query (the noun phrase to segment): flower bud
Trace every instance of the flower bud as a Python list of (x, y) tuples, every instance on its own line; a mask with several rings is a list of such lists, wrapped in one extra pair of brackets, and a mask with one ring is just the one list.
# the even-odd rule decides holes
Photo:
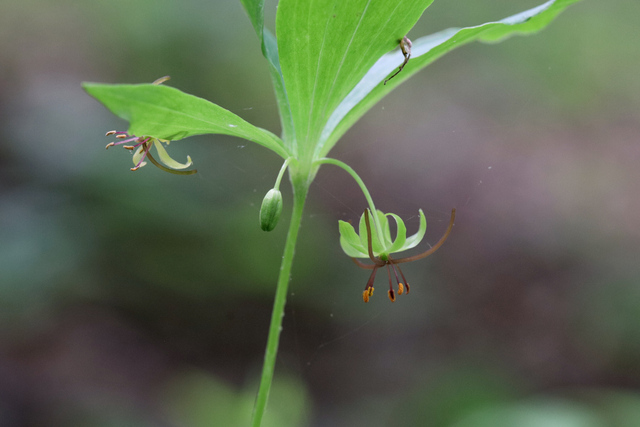
[(271, 189), (266, 195), (263, 200), (260, 211), (260, 224), (263, 231), (272, 231), (276, 226), (279, 220), (282, 211), (283, 203), (282, 195), (280, 191), (276, 189)]

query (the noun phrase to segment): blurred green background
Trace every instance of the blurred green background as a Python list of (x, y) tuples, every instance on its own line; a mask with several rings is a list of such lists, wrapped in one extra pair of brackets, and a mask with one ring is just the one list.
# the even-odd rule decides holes
[[(369, 305), (360, 298), (369, 273), (356, 268), (339, 248), (337, 220), (357, 220), (366, 204), (356, 185), (338, 169), (323, 168), (312, 188), (297, 251), (276, 374), (265, 426), (620, 427), (640, 425), (640, 105), (639, 3), (634, 0), (611, 2), (584, 1), (570, 8), (542, 33), (496, 45), (471, 44), (443, 58), (385, 98), (346, 135), (331, 154), (355, 167), (368, 185), (379, 208), (401, 214), (412, 233), (417, 227), (417, 209), (424, 208), (428, 221), (427, 240), (433, 244), (445, 229), (451, 207), (457, 207), (456, 226), (448, 242), (432, 258), (405, 267), (412, 291), (391, 305), (384, 293), (384, 276)], [(191, 155), (199, 172), (196, 176), (173, 176), (150, 166), (134, 173), (126, 150), (104, 150), (106, 130), (127, 128), (79, 88), (82, 81), (141, 83), (171, 74), (170, 85), (215, 102), (259, 126), (279, 133), (279, 123), (266, 65), (247, 17), (237, 1), (165, 0), (4, 0), (0, 9), (0, 427), (81, 426), (247, 426), (257, 386), (286, 225), (266, 234), (258, 227), (258, 208), (281, 166), (276, 156), (255, 144), (225, 136), (195, 137), (171, 145), (179, 162)], [(452, 26), (467, 26), (498, 19), (539, 4), (542, 0), (437, 0), (409, 36), (415, 38)], [(268, 1), (267, 25), (272, 28), (276, 1)], [(285, 213), (292, 202), (285, 189)]]

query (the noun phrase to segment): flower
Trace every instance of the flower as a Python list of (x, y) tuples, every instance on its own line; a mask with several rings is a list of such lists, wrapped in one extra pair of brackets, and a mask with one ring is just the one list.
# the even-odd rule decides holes
[[(339, 221), (340, 241), (343, 250), (360, 268), (373, 270), (363, 292), (364, 303), (368, 302), (374, 291), (373, 286), (377, 270), (382, 267), (387, 267), (389, 282), (388, 296), (391, 301), (395, 301), (396, 296), (393, 286), (391, 271), (393, 270), (398, 289), (398, 295), (403, 295), (406, 286), (407, 295), (411, 288), (400, 268), (399, 264), (424, 258), (435, 252), (444, 242), (451, 232), (455, 218), (455, 209), (452, 210), (451, 217), (447, 230), (441, 238), (433, 247), (422, 253), (414, 256), (402, 258), (392, 258), (391, 254), (407, 250), (417, 246), (424, 237), (426, 230), (426, 219), (422, 210), (419, 211), (420, 217), (420, 224), (418, 232), (408, 238), (406, 234), (406, 228), (401, 218), (396, 214), (377, 211), (375, 227), (372, 229), (370, 221), (370, 212), (368, 208), (361, 217), (359, 227), (359, 236), (349, 222)], [(388, 217), (390, 216), (396, 221), (397, 231), (395, 240), (392, 241)], [(374, 261), (372, 265), (360, 262), (357, 258), (368, 258)], [(398, 273), (403, 280), (399, 280)]]
[[(134, 167), (130, 170), (135, 171), (146, 165), (146, 157), (156, 166), (162, 170), (172, 173), (188, 175), (196, 173), (198, 170), (182, 171), (193, 164), (190, 156), (187, 156), (187, 163), (183, 164), (178, 162), (170, 157), (162, 143), (169, 145), (170, 141), (147, 136), (138, 137), (123, 131), (117, 131), (113, 130), (106, 133), (106, 136), (114, 135), (120, 141), (108, 143), (106, 148), (121, 145), (126, 149), (133, 151), (133, 159)], [(156, 149), (160, 162), (154, 158), (150, 151), (152, 146)], [(131, 143), (135, 145), (123, 145), (123, 144)]]

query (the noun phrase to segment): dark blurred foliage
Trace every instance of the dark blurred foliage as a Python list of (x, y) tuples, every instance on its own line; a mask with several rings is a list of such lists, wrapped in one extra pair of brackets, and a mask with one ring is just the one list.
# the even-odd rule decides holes
[[(267, 426), (493, 426), (623, 427), (640, 425), (640, 162), (639, 5), (633, 0), (582, 3), (570, 8), (542, 33), (497, 45), (469, 45), (445, 57), (388, 96), (345, 136), (331, 155), (349, 162), (366, 181), (380, 209), (401, 214), (413, 233), (419, 208), (425, 209), (429, 223), (426, 240), (435, 243), (446, 226), (451, 206), (459, 211), (452, 237), (435, 256), (405, 267), (413, 291), (392, 304), (385, 297), (383, 276), (369, 305), (360, 300), (368, 273), (355, 267), (338, 247), (337, 219), (356, 220), (366, 205), (356, 185), (340, 170), (322, 169), (309, 197), (296, 259)], [(200, 173), (190, 177), (167, 175), (150, 165), (135, 173), (125, 150), (104, 151), (106, 130), (127, 128), (81, 90), (80, 81), (144, 83), (168, 74), (173, 86), (213, 101), (254, 123), (278, 133), (278, 119), (267, 70), (252, 29), (239, 2), (144, 0), (129, 1), (7, 0), (0, 8), (0, 426), (247, 426), (257, 385), (287, 219), (271, 234), (259, 230), (259, 203), (274, 181), (280, 165), (275, 155), (246, 141), (220, 136), (204, 136), (174, 143), (172, 153), (179, 161), (191, 154)], [(413, 39), (450, 26), (475, 25), (537, 5), (541, 0), (437, 0), (410, 35)], [(285, 213), (291, 205), (290, 190), (285, 188)], [(274, 0), (266, 20), (272, 29)]]

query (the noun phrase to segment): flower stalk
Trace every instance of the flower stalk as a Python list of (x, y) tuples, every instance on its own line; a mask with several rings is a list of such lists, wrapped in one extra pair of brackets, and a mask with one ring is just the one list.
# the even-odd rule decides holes
[[(363, 181), (355, 171), (350, 166), (343, 162), (339, 160), (325, 157), (317, 160), (314, 164), (318, 166), (322, 164), (330, 164), (341, 168), (351, 175), (356, 182), (359, 186), (365, 197), (369, 206), (370, 212), (377, 212), (376, 208), (372, 198), (366, 186)], [(382, 235), (382, 229), (376, 217), (373, 218), (374, 226), (378, 234), (378, 235)]]

